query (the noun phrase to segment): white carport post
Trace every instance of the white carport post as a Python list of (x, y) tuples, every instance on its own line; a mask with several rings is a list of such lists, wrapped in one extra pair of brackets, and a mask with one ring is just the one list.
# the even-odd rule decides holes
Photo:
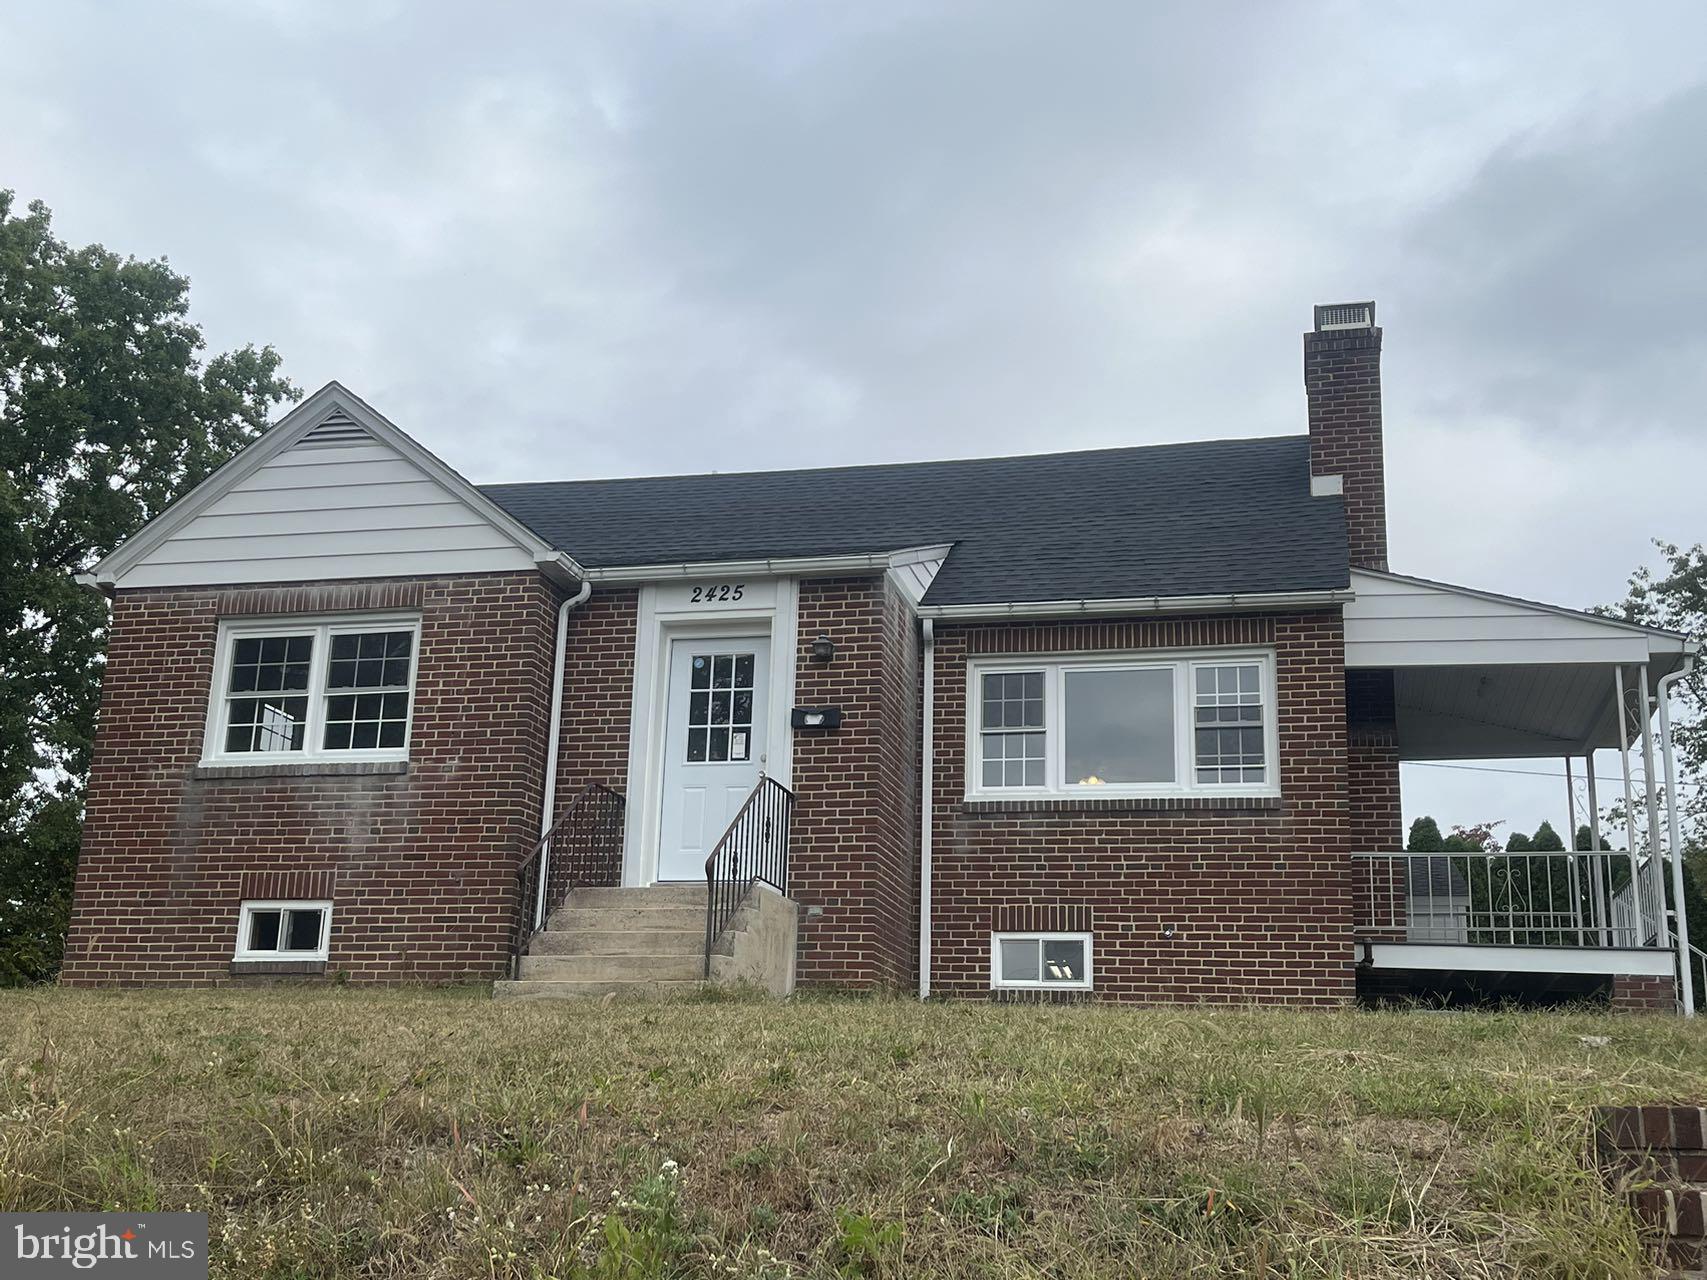
[(1607, 861), (1601, 851), (1602, 840), (1598, 804), (1595, 754), (1591, 747), (1585, 758), (1588, 791), (1587, 802), (1589, 811), (1590, 845), (1591, 853), (1589, 864), (1593, 885), (1593, 900), (1597, 923), (1603, 930), (1600, 940), (1601, 946), (1611, 946), (1610, 921), (1607, 899)]
[(1583, 917), (1579, 855), (1575, 848), (1576, 832), (1576, 809), (1571, 755), (1564, 756), (1564, 767), (1567, 795), (1567, 822), (1564, 843), (1570, 854), (1567, 863), (1568, 890), (1570, 894), (1572, 915), (1579, 947), (1585, 945), (1583, 937)]
[(1649, 668), (1644, 662), (1638, 666), (1639, 689), (1642, 712), (1640, 723), (1645, 777), (1649, 863), (1653, 879), (1658, 943), (1662, 946), (1669, 946), (1671, 933), (1666, 908), (1665, 868), (1659, 826), (1658, 782), (1653, 742), (1652, 709), (1650, 701)]
[(1689, 940), (1687, 910), (1684, 899), (1683, 854), (1678, 808), (1677, 774), (1669, 711), (1670, 683), (1686, 674), (1694, 663), (1687, 654), (1682, 669), (1661, 679), (1656, 690), (1667, 796), (1667, 811), (1672, 883), (1676, 914), (1676, 939), (1680, 978), (1680, 995), (1683, 1015), (1692, 1018), (1696, 1012), (1691, 947)]
[(1645, 946), (1646, 934), (1643, 914), (1640, 873), (1635, 845), (1634, 794), (1630, 766), (1628, 708), (1622, 666), (1614, 666), (1615, 695), (1618, 706), (1619, 736), (1627, 846), (1630, 879), (1628, 888), (1631, 917), (1634, 922), (1635, 938), (1625, 945)]

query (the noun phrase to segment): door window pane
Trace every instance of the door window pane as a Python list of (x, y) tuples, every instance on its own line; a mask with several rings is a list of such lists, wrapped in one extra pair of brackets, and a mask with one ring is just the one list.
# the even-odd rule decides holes
[(687, 735), (686, 758), (689, 763), (712, 762), (739, 762), (751, 759), (751, 735), (754, 707), (755, 656), (751, 653), (697, 654), (691, 657), (690, 693), (687, 702)]
[(1174, 699), (1174, 670), (1170, 667), (1091, 670), (1070, 670), (1065, 673), (1064, 709), (1065, 755), (1064, 781), (1069, 784), (1168, 783), (1176, 778)]

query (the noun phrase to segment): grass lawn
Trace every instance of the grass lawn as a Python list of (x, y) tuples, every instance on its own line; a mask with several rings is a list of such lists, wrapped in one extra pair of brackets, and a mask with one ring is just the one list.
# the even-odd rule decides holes
[(698, 998), (666, 1003), (496, 1004), (480, 991), (297, 990), (125, 993), (42, 990), (0, 994), (0, 1209), (207, 1210), (215, 1275), (250, 1277), (417, 1276), (1520, 1276), (1645, 1277), (1652, 1274), (1632, 1219), (1586, 1165), (1592, 1104), (1707, 1098), (1707, 1028), (1672, 1018), (1561, 1014), (1219, 1012), (919, 1004), (907, 1000)]

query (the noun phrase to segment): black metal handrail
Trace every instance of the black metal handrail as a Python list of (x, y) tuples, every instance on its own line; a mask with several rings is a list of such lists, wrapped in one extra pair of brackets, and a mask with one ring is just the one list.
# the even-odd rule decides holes
[(529, 942), (576, 887), (620, 884), (625, 804), (623, 794), (604, 784), (589, 783), (565, 812), (534, 845), (517, 870), (518, 900), (510, 963), (514, 973)]
[(790, 821), (795, 800), (794, 792), (761, 772), (757, 784), (704, 863), (708, 888), (705, 945), (705, 977), (710, 978), (712, 953), (716, 940), (745, 900), (754, 883), (762, 881), (786, 896), (788, 889), (788, 864)]

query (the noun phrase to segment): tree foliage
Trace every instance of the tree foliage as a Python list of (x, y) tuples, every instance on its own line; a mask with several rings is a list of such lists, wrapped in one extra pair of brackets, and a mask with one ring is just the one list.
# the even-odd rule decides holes
[[(1656, 539), (1663, 566), (1657, 570), (1644, 565), (1631, 575), (1625, 600), (1600, 612), (1633, 622), (1680, 632), (1698, 641), (1707, 641), (1707, 548), (1699, 543), (1687, 549)], [(1700, 665), (1674, 684), (1673, 729), (1679, 774), (1679, 816), (1686, 829), (1685, 846), (1707, 850), (1707, 714), (1707, 665)]]
[(1413, 820), (1406, 847), (1408, 852), (1425, 853), (1440, 853), (1444, 847), (1443, 838), (1436, 820), (1429, 815)]
[(54, 237), (48, 208), (35, 202), (19, 215), (11, 192), (0, 190), (0, 982), (42, 980), (57, 969), (79, 836), (83, 793), (98, 707), (107, 603), (73, 580), (264, 429), (270, 409), (300, 394), (282, 375), (274, 349), (248, 347), (204, 359), (202, 330), (188, 319), (188, 281), (162, 261), (139, 261), (94, 245), (75, 249)]

